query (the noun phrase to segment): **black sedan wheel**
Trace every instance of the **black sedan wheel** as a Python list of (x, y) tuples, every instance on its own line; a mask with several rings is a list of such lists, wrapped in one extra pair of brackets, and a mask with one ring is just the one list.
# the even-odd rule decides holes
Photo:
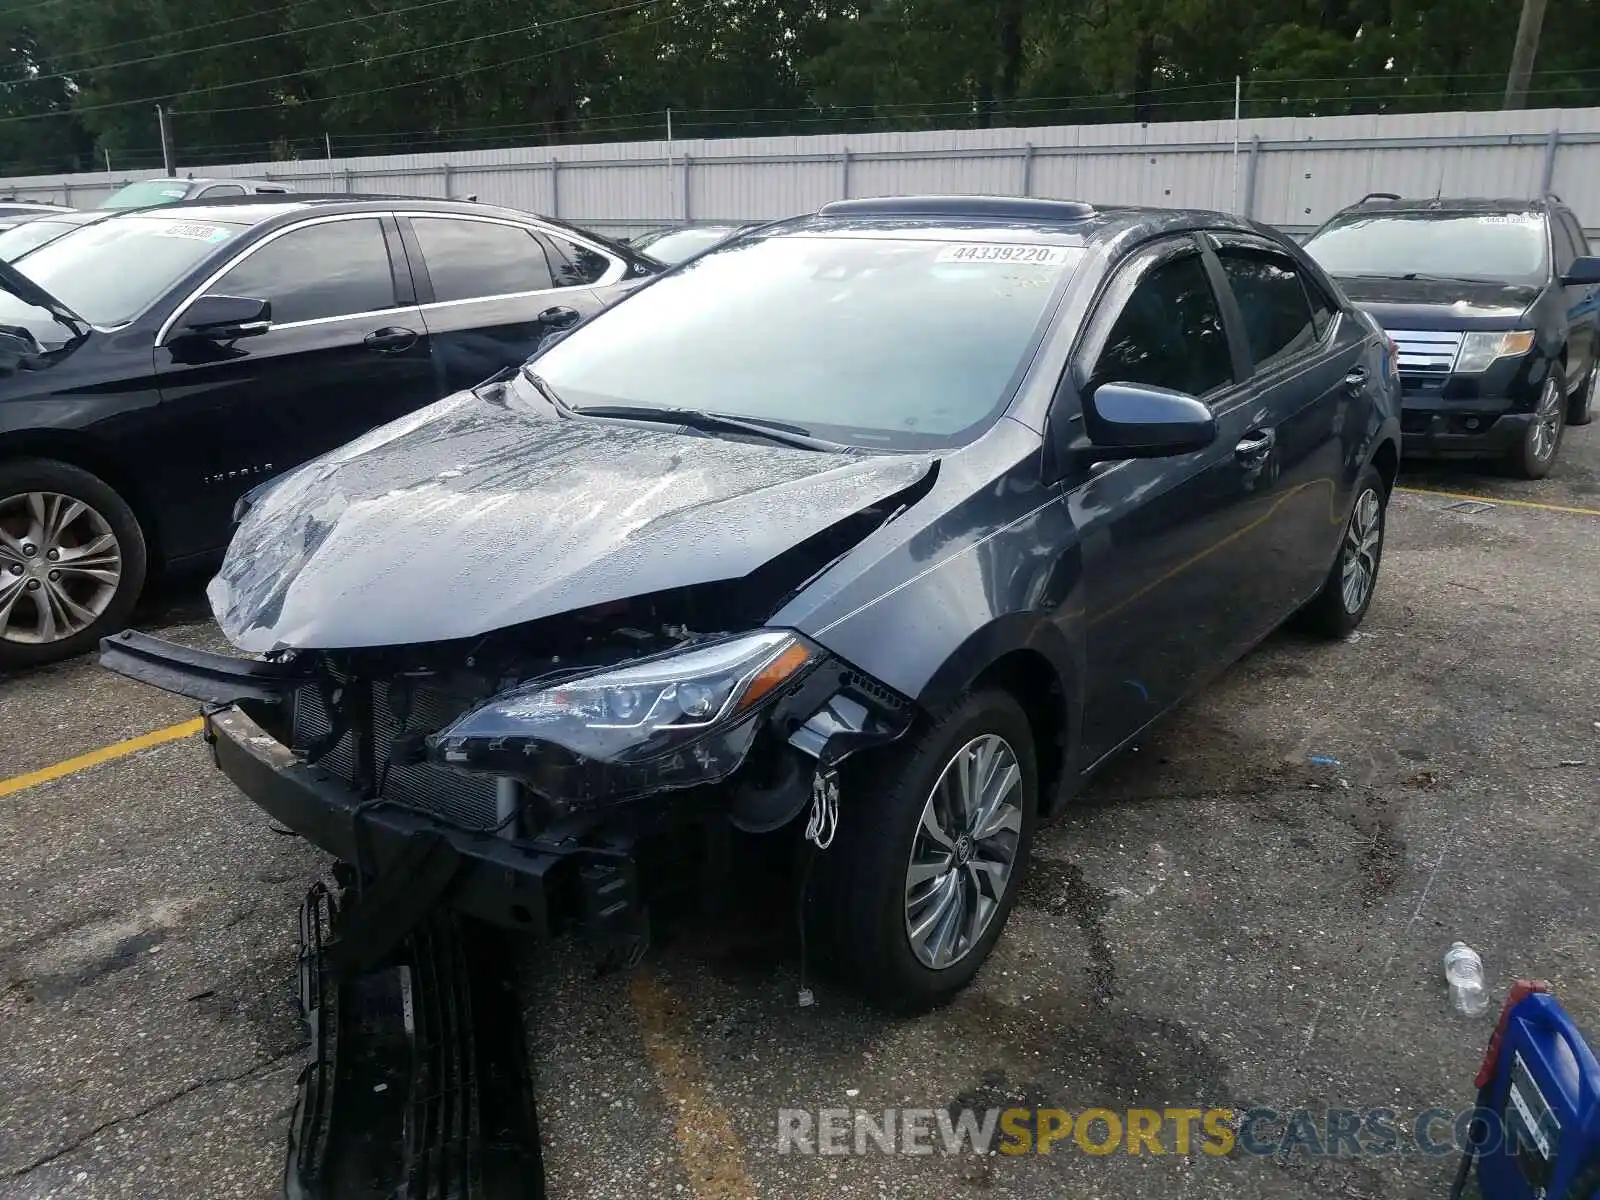
[(1389, 488), (1375, 467), (1368, 465), (1358, 478), (1355, 499), (1338, 553), (1321, 590), (1302, 612), (1303, 623), (1313, 632), (1332, 638), (1346, 637), (1360, 625), (1372, 602), (1382, 558)]
[(11, 670), (66, 658), (92, 648), (100, 637), (123, 627), (131, 614), (145, 576), (145, 545), (138, 523), (125, 502), (100, 479), (76, 467), (47, 459), (0, 463), (0, 670)]
[(921, 1011), (948, 1000), (972, 979), (998, 939), (1017, 895), (1034, 826), (1038, 785), (1031, 727), (1016, 698), (996, 688), (970, 694), (941, 718), (863, 770), (848, 773), (841, 796), (838, 832), (833, 846), (819, 854), (808, 906), (808, 921), (837, 973), (882, 1006), (898, 1011)]
[(1593, 418), (1593, 401), (1597, 378), (1600, 373), (1600, 356), (1591, 365), (1579, 387), (1568, 400), (1566, 424), (1570, 426), (1588, 425)]

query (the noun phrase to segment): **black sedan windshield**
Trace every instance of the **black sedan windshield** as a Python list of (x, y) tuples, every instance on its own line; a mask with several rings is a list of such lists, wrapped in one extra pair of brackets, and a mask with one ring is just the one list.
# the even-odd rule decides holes
[(99, 327), (121, 325), (139, 314), (209, 255), (234, 239), (248, 227), (211, 221), (198, 222), (154, 214), (121, 216), (83, 227), (35, 250), (16, 267), (80, 316)]
[(788, 424), (832, 441), (903, 449), (927, 449), (959, 444), (989, 422), (1013, 395), (1057, 295), (1083, 254), (1079, 248), (1025, 242), (969, 244), (891, 235), (798, 235), (768, 236), (712, 252), (649, 285), (579, 329), (538, 357), (535, 370), (572, 407), (619, 405), (693, 409)]
[(1538, 282), (1545, 276), (1547, 256), (1544, 220), (1536, 213), (1478, 213), (1430, 211), (1375, 213), (1339, 220), (1306, 242), (1305, 249), (1328, 273), (1337, 276), (1372, 275), (1398, 277), (1412, 274), (1509, 282)]

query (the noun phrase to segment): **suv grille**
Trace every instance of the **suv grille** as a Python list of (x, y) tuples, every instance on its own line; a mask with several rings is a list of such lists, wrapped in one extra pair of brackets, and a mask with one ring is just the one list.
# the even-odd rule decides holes
[[(496, 785), (493, 777), (464, 774), (425, 763), (392, 764), (382, 775), (381, 797), (470, 828), (492, 827), (496, 821)], [(405, 731), (396, 729), (387, 683), (365, 684), (372, 689), (373, 751), (376, 764), (381, 767), (388, 757), (392, 739), (403, 732), (435, 731), (465, 711), (472, 701), (434, 688), (412, 687), (411, 710)], [(297, 692), (294, 705), (293, 749), (303, 752), (331, 728), (320, 688), (308, 685)], [(347, 733), (318, 764), (344, 782), (353, 784), (358, 775), (354, 739)]]
[(1463, 338), (1460, 331), (1412, 331), (1388, 330), (1388, 334), (1396, 343), (1399, 353), (1398, 365), (1403, 388), (1409, 391), (1435, 391), (1440, 389), (1454, 368)]

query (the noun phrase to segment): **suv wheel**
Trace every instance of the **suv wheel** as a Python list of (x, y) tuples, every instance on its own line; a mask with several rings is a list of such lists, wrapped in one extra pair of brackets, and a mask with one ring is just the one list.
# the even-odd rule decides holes
[(61, 660), (91, 649), (101, 637), (125, 627), (142, 588), (146, 569), (146, 546), (138, 522), (123, 499), (98, 477), (66, 463), (39, 459), (0, 463), (0, 672)]
[(1592, 407), (1597, 375), (1600, 375), (1600, 355), (1597, 354), (1579, 387), (1568, 400), (1567, 405), (1566, 424), (1570, 426), (1587, 425), (1593, 418)]
[(970, 693), (944, 716), (864, 770), (846, 777), (835, 843), (817, 858), (807, 917), (835, 971), (878, 1004), (897, 1011), (922, 1011), (949, 1000), (973, 978), (999, 937), (1013, 905), (1026, 864), (1036, 814), (1038, 785), (1032, 729), (1016, 698), (997, 688)]
[(1510, 469), (1519, 477), (1529, 479), (1544, 478), (1554, 465), (1564, 429), (1567, 404), (1563, 391), (1560, 373), (1553, 369), (1541, 392), (1538, 404), (1523, 438), (1512, 451), (1509, 460)]
[(1311, 632), (1331, 638), (1346, 637), (1360, 625), (1370, 607), (1375, 590), (1383, 552), (1389, 489), (1375, 466), (1367, 465), (1357, 479), (1355, 500), (1337, 556), (1321, 589), (1301, 612), (1302, 624)]

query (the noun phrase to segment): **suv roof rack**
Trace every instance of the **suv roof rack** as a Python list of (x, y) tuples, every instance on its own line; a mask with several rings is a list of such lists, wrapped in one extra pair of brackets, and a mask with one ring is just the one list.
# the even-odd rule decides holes
[(1058, 221), (1079, 221), (1095, 215), (1096, 209), (1086, 202), (1078, 201), (975, 195), (915, 196), (870, 198), (834, 201), (823, 206), (819, 211), (820, 216), (931, 216)]

